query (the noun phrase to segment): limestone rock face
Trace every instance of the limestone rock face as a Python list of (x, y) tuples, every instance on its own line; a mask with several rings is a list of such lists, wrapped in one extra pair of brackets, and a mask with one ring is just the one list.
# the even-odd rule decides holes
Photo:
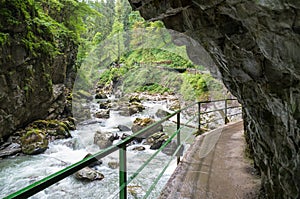
[[(28, 22), (26, 18), (37, 19), (39, 18), (37, 10), (30, 1), (25, 0), (18, 4), (12, 1), (4, 2), (3, 0), (0, 4), (2, 10), (0, 14), (0, 85), (0, 139), (5, 138), (10, 135), (17, 129), (25, 126), (36, 119), (44, 119), (48, 117), (50, 119), (56, 118), (64, 112), (65, 102), (65, 96), (71, 87), (76, 74), (75, 64), (77, 49), (77, 44), (68, 36), (58, 39), (53, 40), (51, 33), (46, 34), (47, 28), (43, 27), (39, 28), (37, 24)], [(11, 22), (8, 13), (13, 13), (14, 23)], [(56, 49), (59, 53), (54, 56), (52, 50)], [(20, 6), (23, 6), (22, 11)], [(7, 12), (2, 11), (7, 9)]]
[[(161, 19), (167, 28), (181, 32), (198, 42), (202, 49), (208, 53), (215, 66), (210, 68), (212, 73), (222, 79), (227, 88), (237, 97), (244, 108), (245, 131), (248, 143), (252, 150), (255, 163), (259, 167), (262, 177), (262, 183), (266, 198), (300, 198), (300, 129), (300, 77), (300, 1), (290, 0), (278, 0), (274, 1), (260, 0), (255, 1), (243, 0), (214, 0), (210, 1), (198, 0), (185, 0), (161, 1), (155, 0), (129, 0), (134, 10), (139, 10), (143, 17), (148, 20)], [(200, 63), (203, 57), (199, 56), (201, 49), (190, 42), (185, 42), (189, 56), (194, 63)], [(178, 44), (185, 39), (183, 35), (182, 38), (173, 38)]]

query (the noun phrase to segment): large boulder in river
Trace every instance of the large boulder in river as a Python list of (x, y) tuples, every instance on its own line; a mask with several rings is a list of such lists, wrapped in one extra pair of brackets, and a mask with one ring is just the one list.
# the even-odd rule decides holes
[(156, 132), (158, 133), (155, 133), (147, 138), (147, 144), (151, 145), (150, 146), (150, 149), (154, 150), (159, 149), (162, 145), (163, 144), (166, 142), (169, 137), (166, 133), (160, 132)]
[(27, 131), (25, 135), (22, 136), (21, 141), (21, 147), (22, 151), (24, 154), (33, 155), (41, 153), (45, 151), (48, 147), (48, 140), (44, 132), (38, 129), (32, 129), (28, 131)]
[[(136, 118), (133, 123), (133, 125), (131, 129), (133, 133), (135, 133), (145, 128), (154, 123), (155, 123), (155, 120), (151, 118), (146, 118), (142, 119), (140, 118)], [(163, 127), (161, 124), (157, 126), (149, 129), (146, 131), (141, 135), (138, 137), (143, 139), (147, 138), (154, 133), (158, 132), (163, 131)]]
[(75, 178), (81, 180), (89, 180), (87, 181), (102, 180), (104, 177), (104, 175), (98, 171), (94, 169), (87, 167), (84, 168), (80, 170), (75, 173)]
[(107, 99), (108, 98), (106, 94), (105, 93), (100, 91), (101, 92), (99, 92), (95, 95), (95, 99)]
[(108, 109), (101, 109), (97, 112), (96, 112), (94, 116), (98, 118), (107, 118), (105, 119), (109, 118), (110, 114), (110, 110)]
[(112, 133), (107, 132), (103, 132), (97, 131), (94, 136), (94, 144), (98, 145), (100, 149), (104, 149), (108, 147), (112, 146), (114, 140), (115, 140), (119, 138), (117, 135), (113, 135)]
[(160, 109), (159, 108), (155, 114), (157, 117), (162, 118), (169, 116), (171, 113), (167, 111)]

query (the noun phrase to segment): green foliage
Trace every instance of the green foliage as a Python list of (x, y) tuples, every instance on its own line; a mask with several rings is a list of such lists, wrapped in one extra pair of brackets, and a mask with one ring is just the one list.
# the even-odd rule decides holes
[(5, 43), (6, 45), (6, 43), (8, 40), (8, 35), (10, 34), (6, 33), (1, 33), (0, 31), (0, 46), (3, 46)]
[(132, 65), (141, 63), (150, 65), (154, 65), (167, 66), (175, 68), (195, 68), (195, 66), (190, 61), (183, 58), (177, 54), (160, 49), (140, 49), (129, 52), (126, 56), (125, 54), (126, 64), (128, 65)]
[(99, 85), (109, 85), (112, 81), (116, 81), (125, 75), (128, 70), (128, 68), (126, 67), (121, 67), (119, 68), (113, 67), (109, 69), (103, 71), (100, 76), (100, 80), (98, 82)]
[(187, 73), (183, 74), (183, 82), (180, 91), (183, 96), (186, 100), (208, 100), (209, 96), (211, 98), (215, 91), (216, 92), (221, 92), (223, 88), (222, 84), (213, 78), (211, 75), (207, 74), (194, 74)]
[(151, 94), (153, 94), (157, 93), (162, 94), (166, 92), (170, 92), (171, 90), (170, 88), (163, 86), (157, 83), (153, 83), (153, 84), (141, 86), (135, 89), (137, 90), (134, 91), (141, 92), (147, 92)]

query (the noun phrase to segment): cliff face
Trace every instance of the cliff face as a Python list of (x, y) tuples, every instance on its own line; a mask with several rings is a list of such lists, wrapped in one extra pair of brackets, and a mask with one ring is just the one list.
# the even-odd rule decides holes
[[(256, 164), (261, 170), (263, 185), (267, 198), (300, 198), (300, 192), (300, 80), (300, 0), (216, 0), (174, 0), (170, 1), (152, 0), (130, 0), (132, 7), (140, 12), (145, 19), (162, 19), (167, 28), (182, 32), (199, 42), (206, 50), (214, 61), (221, 75), (222, 80), (229, 90), (237, 97), (244, 107), (245, 130), (248, 143), (252, 150)], [(194, 49), (188, 47), (188, 51), (192, 56)]]
[(43, 4), (37, 4), (30, 1), (19, 1), (15, 0), (11, 1), (3, 1), (0, 2), (0, 139), (6, 137), (12, 133), (18, 128), (23, 126), (34, 120), (48, 117), (54, 118), (63, 113), (65, 106), (65, 96), (69, 86), (71, 88), (75, 70), (74, 63), (76, 59), (77, 49), (76, 39), (68, 34), (63, 34), (68, 31), (52, 18), (44, 14)]

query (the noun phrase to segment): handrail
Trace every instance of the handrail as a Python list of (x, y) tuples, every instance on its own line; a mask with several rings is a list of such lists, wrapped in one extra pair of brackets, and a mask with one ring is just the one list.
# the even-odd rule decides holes
[[(126, 150), (127, 144), (134, 140), (135, 138), (140, 136), (155, 127), (156, 127), (169, 119), (177, 114), (177, 131), (171, 136), (172, 140), (177, 135), (177, 148), (173, 156), (177, 155), (177, 164), (180, 160), (180, 153), (176, 153), (180, 148), (182, 144), (180, 142), (180, 129), (184, 128), (180, 126), (180, 113), (185, 110), (197, 104), (198, 104), (198, 114), (195, 116), (198, 116), (198, 130), (200, 133), (201, 121), (201, 104), (208, 103), (225, 101), (225, 108), (216, 110), (215, 111), (225, 110), (226, 113), (224, 118), (225, 124), (228, 122), (227, 113), (227, 109), (231, 107), (227, 107), (227, 100), (237, 100), (235, 99), (224, 99), (220, 100), (205, 101), (193, 103), (165, 117), (159, 121), (152, 124), (128, 137), (114, 145), (109, 147), (94, 154), (61, 170), (42, 179), (20, 190), (5, 197), (5, 199), (20, 198), (26, 198), (31, 196), (43, 190), (61, 180), (67, 177), (89, 165), (94, 162), (118, 150), (119, 150), (120, 163), (119, 170), (119, 177), (120, 195), (120, 199), (124, 199), (127, 198), (127, 185), (135, 176), (130, 178), (128, 182), (127, 181), (126, 155)], [(161, 148), (167, 145), (166, 142)]]

